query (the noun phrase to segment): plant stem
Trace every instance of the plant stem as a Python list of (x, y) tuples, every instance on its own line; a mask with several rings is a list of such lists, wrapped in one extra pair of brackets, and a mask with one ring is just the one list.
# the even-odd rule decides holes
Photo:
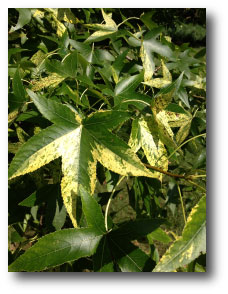
[(119, 27), (120, 26), (124, 23), (131, 19), (136, 19), (140, 20), (140, 18), (136, 17), (130, 17), (126, 19), (117, 25), (118, 29)]
[(114, 188), (113, 189), (109, 199), (106, 206), (105, 213), (105, 226), (107, 233), (108, 231), (108, 223), (107, 221), (108, 213), (111, 201), (115, 192), (117, 187), (123, 179), (125, 176), (122, 176), (118, 181)]
[(198, 135), (191, 138), (184, 142), (175, 149), (168, 157), (169, 160), (176, 152), (177, 151), (184, 145), (189, 142), (197, 138), (202, 136), (206, 136), (206, 133), (205, 133)]
[(170, 172), (162, 170), (163, 169), (153, 166), (152, 166), (148, 164), (144, 163), (145, 166), (149, 168), (164, 174), (172, 177), (185, 179), (186, 180), (190, 180), (195, 178), (206, 177), (206, 175), (184, 175), (174, 174)]
[(180, 199), (182, 210), (184, 221), (186, 226), (186, 216), (184, 207), (183, 200), (180, 188), (179, 184), (177, 183), (178, 192), (179, 192)]
[(187, 181), (193, 185), (194, 185), (202, 190), (202, 191), (206, 192), (206, 189), (194, 182), (188, 179), (185, 180)]

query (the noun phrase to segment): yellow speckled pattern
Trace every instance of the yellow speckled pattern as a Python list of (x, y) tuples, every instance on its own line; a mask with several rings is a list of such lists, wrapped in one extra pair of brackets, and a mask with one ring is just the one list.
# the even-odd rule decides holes
[[(163, 143), (159, 139), (157, 144), (156, 144), (152, 135), (149, 129), (145, 120), (140, 120), (139, 125), (140, 123), (141, 141), (141, 146), (143, 149), (148, 161), (150, 165), (154, 166), (159, 167), (166, 171), (168, 170), (168, 166), (167, 153)], [(155, 175), (161, 179), (163, 174), (159, 173), (155, 173)]]
[(44, 88), (49, 87), (55, 87), (65, 79), (66, 78), (62, 77), (55, 73), (51, 74), (47, 77), (39, 79), (39, 80), (34, 82), (31, 90), (34, 91), (38, 91)]
[(111, 27), (114, 29), (112, 30), (117, 30), (117, 26), (116, 24), (112, 19), (112, 14), (110, 13), (111, 14), (106, 14), (102, 8), (102, 14), (105, 21), (107, 27)]
[(168, 69), (164, 63), (163, 59), (161, 62), (162, 66), (162, 68), (163, 78), (148, 79), (145, 83), (146, 85), (157, 88), (161, 88), (166, 86), (170, 84), (172, 82), (172, 78), (171, 74)]
[(141, 176), (154, 177), (153, 173), (146, 169), (131, 149), (128, 149), (128, 155), (141, 166), (141, 169), (129, 163), (117, 155), (115, 154), (110, 150), (99, 144), (95, 142), (96, 147), (93, 151), (93, 154), (96, 159), (105, 167), (110, 170), (121, 175), (128, 176)]
[(140, 55), (142, 62), (145, 73), (144, 71), (144, 82), (146, 82), (150, 81), (153, 75), (154, 71), (154, 65), (151, 61), (143, 45), (142, 44), (140, 51)]
[(45, 59), (46, 55), (43, 51), (39, 50), (31, 57), (31, 58), (30, 60), (37, 66)]

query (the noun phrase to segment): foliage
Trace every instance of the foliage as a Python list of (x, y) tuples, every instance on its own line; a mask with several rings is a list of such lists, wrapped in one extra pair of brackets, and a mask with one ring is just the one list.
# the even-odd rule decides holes
[[(9, 9), (9, 116), (9, 271), (43, 271), (152, 272), (201, 272), (206, 270), (206, 182), (206, 52), (203, 42), (197, 47), (174, 41), (180, 32), (179, 26), (183, 25), (193, 33), (192, 23), (180, 20), (179, 11), (176, 11), (175, 26), (163, 26), (167, 9), (146, 9), (131, 15), (127, 9), (29, 9)], [(202, 10), (190, 10), (185, 13), (203, 18)], [(200, 31), (203, 37), (204, 23), (199, 22)], [(198, 36), (196, 40), (204, 40)]]

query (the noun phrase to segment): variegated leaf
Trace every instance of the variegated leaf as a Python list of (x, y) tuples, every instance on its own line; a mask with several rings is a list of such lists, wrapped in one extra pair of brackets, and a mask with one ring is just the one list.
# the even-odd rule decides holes
[(79, 188), (79, 184), (93, 195), (96, 181), (96, 164), (97, 160), (107, 168), (122, 175), (143, 176), (154, 177), (154, 174), (148, 170), (144, 166), (128, 145), (119, 138), (113, 134), (110, 130), (127, 120), (130, 116), (129, 112), (119, 111), (102, 111), (94, 113), (85, 119), (79, 120), (76, 111), (72, 111), (69, 107), (37, 95), (29, 90), (28, 93), (41, 113), (54, 124), (36, 135), (27, 141), (17, 153), (10, 165), (9, 174), (9, 179), (32, 172), (44, 165), (57, 158), (62, 156), (62, 170), (63, 176), (61, 184), (62, 194), (65, 206), (74, 226), (77, 227), (76, 214), (76, 207), (77, 197), (80, 193)]
[(155, 69), (154, 57), (153, 54), (154, 52), (160, 55), (168, 58), (172, 58), (173, 57), (173, 53), (171, 49), (168, 46), (164, 45), (156, 40), (156, 36), (149, 39), (145, 39), (142, 43), (140, 51), (140, 55), (142, 60), (143, 67), (145, 71), (144, 76), (144, 82), (147, 82), (151, 80)]
[(182, 236), (177, 239), (170, 247), (167, 252), (163, 255), (161, 259), (152, 272), (172, 272), (178, 268), (188, 264), (192, 261), (196, 259), (200, 254), (206, 252), (206, 196), (203, 196), (199, 202), (192, 210), (187, 220)]
[(102, 8), (102, 15), (104, 19), (105, 23), (106, 24), (97, 24), (87, 25), (88, 27), (92, 29), (96, 29), (97, 31), (91, 35), (89, 37), (85, 42), (93, 42), (102, 40), (110, 36), (118, 30), (118, 26), (116, 24), (112, 19), (112, 14), (106, 14)]
[[(167, 172), (168, 164), (167, 153), (163, 143), (158, 137), (154, 128), (154, 124), (152, 120), (141, 118), (142, 119), (137, 119), (133, 122), (131, 134), (129, 142), (129, 146), (136, 152), (141, 148), (143, 149), (147, 159), (150, 165), (161, 168)], [(155, 171), (154, 176), (159, 178), (161, 181), (162, 177), (162, 174)]]
[(142, 62), (144, 70), (144, 81), (146, 82), (150, 81), (153, 75), (155, 68), (155, 64), (153, 59), (153, 55), (148, 49), (148, 48), (143, 45), (142, 44), (140, 51), (140, 55)]
[[(145, 84), (152, 87), (158, 88), (162, 88), (168, 85), (172, 82), (172, 78), (171, 74), (168, 69), (164, 63), (163, 59), (161, 62), (163, 78), (158, 78), (150, 79), (143, 83)], [(144, 78), (145, 80), (145, 77)]]
[(42, 78), (38, 80), (33, 82), (32, 90), (34, 91), (38, 91), (44, 88), (50, 87), (54, 88), (64, 80), (65, 78), (55, 73), (53, 73), (48, 76), (44, 78)]

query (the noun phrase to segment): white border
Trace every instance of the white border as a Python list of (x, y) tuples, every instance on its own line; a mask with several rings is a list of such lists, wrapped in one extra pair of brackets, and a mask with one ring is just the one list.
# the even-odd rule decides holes
[[(227, 11), (223, 1), (201, 1), (197, 0), (185, 1), (121, 1), (85, 1), (81, 2), (71, 1), (42, 1), (38, 2), (22, 1), (2, 1), (0, 10), (1, 32), (1, 94), (0, 98), (1, 108), (1, 127), (4, 135), (1, 141), (1, 197), (1, 222), (2, 226), (1, 251), (1, 289), (5, 288), (6, 293), (15, 293), (19, 294), (30, 293), (36, 294), (45, 293), (61, 294), (65, 292), (102, 293), (141, 293), (148, 290), (152, 293), (186, 294), (195, 293), (207, 294), (219, 292), (227, 293), (227, 243), (227, 211), (228, 207), (227, 178), (227, 125), (228, 109), (227, 104), (228, 98), (227, 90), (228, 80), (227, 69), (228, 51), (227, 22), (228, 18)], [(7, 273), (7, 243), (3, 236), (7, 238), (7, 212), (7, 185), (6, 170), (7, 164), (6, 160), (7, 144), (6, 126), (7, 106), (7, 33), (7, 4), (12, 7), (54, 7), (100, 7), (125, 8), (129, 7), (158, 8), (197, 8), (206, 7), (210, 30), (207, 36), (207, 49), (209, 58), (208, 63), (209, 92), (208, 115), (207, 121), (208, 125), (208, 152), (207, 156), (209, 180), (208, 185), (209, 189), (208, 194), (208, 218), (209, 226), (207, 231), (209, 252), (208, 265), (210, 269), (207, 274), (200, 273), (186, 274), (145, 274), (100, 274), (60, 273)]]

